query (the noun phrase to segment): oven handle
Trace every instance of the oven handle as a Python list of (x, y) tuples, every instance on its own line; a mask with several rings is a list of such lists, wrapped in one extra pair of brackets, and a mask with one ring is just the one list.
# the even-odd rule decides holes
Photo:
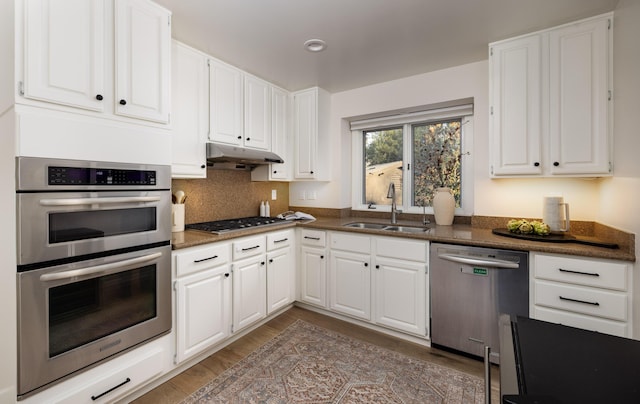
[(120, 269), (127, 266), (136, 265), (157, 259), (163, 255), (162, 251), (134, 258), (111, 263), (104, 264), (73, 270), (49, 274), (44, 274), (40, 276), (40, 280), (44, 282), (59, 280), (89, 275), (109, 271), (116, 269)]
[(108, 197), (86, 198), (49, 199), (43, 199), (39, 201), (42, 206), (75, 206), (79, 205), (102, 204), (128, 203), (151, 202), (155, 202), (159, 201), (163, 198), (159, 196), (142, 196), (138, 197)]

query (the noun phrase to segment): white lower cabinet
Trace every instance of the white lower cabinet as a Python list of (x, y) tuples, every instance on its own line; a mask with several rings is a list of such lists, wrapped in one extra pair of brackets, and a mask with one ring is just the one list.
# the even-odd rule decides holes
[(111, 403), (119, 400), (170, 370), (169, 354), (170, 336), (166, 335), (130, 352), (112, 359), (101, 365), (92, 368), (70, 379), (60, 382), (41, 392), (19, 401), (26, 404), (76, 404)]
[(266, 265), (264, 253), (261, 255), (233, 263), (232, 267), (233, 273), (233, 332), (236, 332), (257, 321), (266, 317)]
[(264, 235), (236, 239), (233, 243), (233, 261), (232, 265), (233, 285), (233, 329), (234, 333), (266, 317), (266, 239)]
[(535, 253), (530, 253), (531, 269), (532, 302), (530, 315), (537, 319), (624, 337), (632, 337), (632, 299), (630, 295), (631, 273), (630, 267), (627, 263), (608, 260)]
[(428, 278), (427, 273), (428, 251), (428, 242), (394, 237), (373, 237), (332, 231), (329, 235), (330, 241), (330, 260), (328, 285), (329, 295), (329, 308), (333, 311), (400, 331), (424, 337), (429, 335), (427, 328), (428, 304)]
[(327, 299), (326, 292), (327, 286), (326, 261), (326, 251), (325, 242), (326, 234), (324, 231), (320, 231), (305, 229), (301, 229), (300, 236), (300, 257), (299, 261), (300, 269), (300, 301), (324, 308), (327, 308)]
[(294, 244), (294, 229), (276, 232), (267, 235), (267, 316), (282, 308), (292, 303), (295, 299), (295, 255), (292, 248)]
[(174, 253), (176, 278), (174, 282), (175, 302), (176, 351), (174, 361), (177, 364), (222, 341), (230, 335), (231, 304), (230, 249), (229, 242), (201, 247), (195, 247)]

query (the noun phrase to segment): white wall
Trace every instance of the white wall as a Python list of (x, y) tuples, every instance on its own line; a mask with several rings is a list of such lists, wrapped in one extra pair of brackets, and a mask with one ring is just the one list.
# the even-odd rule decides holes
[[(433, 104), (472, 97), (474, 101), (474, 193), (474, 214), (479, 215), (514, 217), (542, 217), (542, 197), (548, 195), (562, 195), (571, 206), (572, 219), (594, 221), (598, 210), (598, 181), (581, 179), (489, 179), (488, 119), (488, 61), (478, 62), (338, 93), (332, 95), (330, 131), (332, 148), (330, 153), (332, 172), (332, 181), (327, 183), (292, 183), (290, 190), (290, 204), (296, 206), (343, 208), (351, 206), (351, 158), (350, 133), (347, 122), (349, 118), (380, 112)], [(317, 200), (298, 200), (301, 190), (308, 191), (315, 191)]]
[[(620, 0), (614, 14), (614, 117), (615, 134), (614, 145), (615, 177), (602, 181), (599, 191), (599, 209), (596, 220), (636, 234), (636, 253), (640, 251), (640, 216), (637, 212), (640, 202), (640, 140), (638, 117), (640, 110), (640, 47), (637, 42), (640, 37), (640, 3), (636, 0)], [(640, 263), (636, 263), (634, 269), (634, 338), (640, 339)]]

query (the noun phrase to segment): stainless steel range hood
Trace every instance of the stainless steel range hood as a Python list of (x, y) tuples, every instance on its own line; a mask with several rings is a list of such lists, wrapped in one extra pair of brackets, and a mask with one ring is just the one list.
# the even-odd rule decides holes
[(273, 152), (264, 150), (248, 149), (236, 146), (213, 143), (207, 143), (206, 147), (207, 153), (207, 165), (214, 168), (227, 169), (250, 169), (254, 168), (258, 165), (263, 165), (273, 163), (283, 163), (283, 159)]

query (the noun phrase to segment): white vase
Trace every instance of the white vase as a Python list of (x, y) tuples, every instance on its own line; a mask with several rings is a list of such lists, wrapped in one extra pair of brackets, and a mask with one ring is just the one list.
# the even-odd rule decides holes
[(436, 225), (452, 225), (455, 211), (455, 199), (449, 187), (442, 187), (437, 189), (433, 199), (433, 206)]

